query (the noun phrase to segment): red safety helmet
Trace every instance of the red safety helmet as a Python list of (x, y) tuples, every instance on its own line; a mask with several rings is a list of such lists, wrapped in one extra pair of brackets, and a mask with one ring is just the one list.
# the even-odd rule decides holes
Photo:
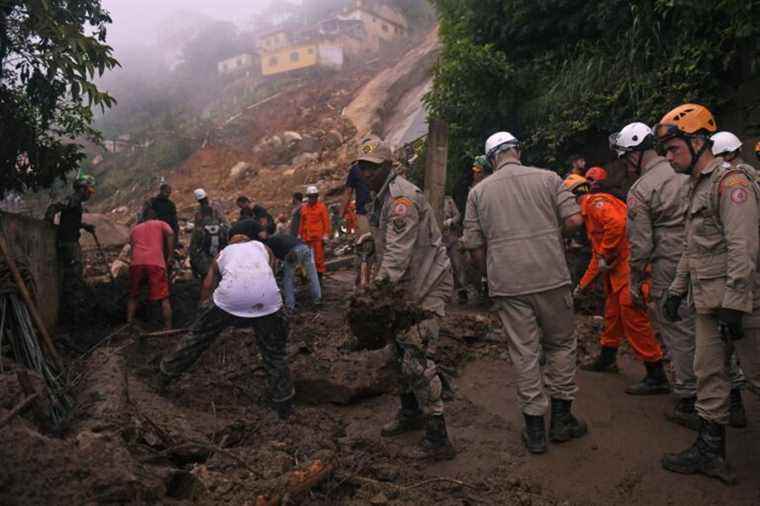
[(585, 178), (591, 182), (600, 181), (607, 179), (607, 171), (601, 167), (596, 166), (589, 169), (585, 174)]

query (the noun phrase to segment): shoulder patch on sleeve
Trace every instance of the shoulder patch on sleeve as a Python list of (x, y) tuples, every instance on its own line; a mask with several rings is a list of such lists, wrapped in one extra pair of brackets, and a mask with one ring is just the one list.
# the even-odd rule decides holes
[(407, 215), (410, 209), (414, 204), (412, 200), (404, 197), (400, 197), (395, 199), (394, 200), (392, 206), (392, 214), (395, 216), (403, 216)]
[(723, 194), (722, 193), (727, 190), (734, 188), (745, 188), (750, 186), (750, 182), (747, 178), (743, 173), (734, 171), (725, 176), (721, 181), (719, 188), (719, 193)]
[(735, 204), (742, 204), (748, 200), (749, 195), (747, 189), (742, 187), (732, 188), (730, 195), (731, 202)]

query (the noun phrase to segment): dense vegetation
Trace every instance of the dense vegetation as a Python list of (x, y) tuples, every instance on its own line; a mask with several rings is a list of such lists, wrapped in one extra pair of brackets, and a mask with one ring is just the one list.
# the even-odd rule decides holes
[(4, 0), (0, 5), (0, 197), (5, 191), (32, 189), (50, 186), (55, 179), (76, 168), (83, 157), (80, 147), (72, 141), (80, 137), (99, 138), (98, 132), (91, 127), (92, 109), (110, 107), (114, 101), (111, 96), (98, 89), (92, 79), (119, 64), (111, 55), (112, 51), (105, 43), (107, 25), (111, 20), (101, 6), (100, 0)]
[(431, 0), (438, 9), (444, 48), (436, 73), (434, 90), (426, 97), (430, 111), (451, 122), (450, 172), (461, 171), (471, 156), (482, 152), (484, 139), (497, 129), (509, 129), (525, 142), (526, 158), (533, 163), (561, 167), (569, 154), (606, 138), (609, 132), (632, 120), (655, 122), (671, 107), (686, 101), (696, 101), (720, 109), (744, 82), (760, 78), (760, 1), (756, 0), (503, 0)]

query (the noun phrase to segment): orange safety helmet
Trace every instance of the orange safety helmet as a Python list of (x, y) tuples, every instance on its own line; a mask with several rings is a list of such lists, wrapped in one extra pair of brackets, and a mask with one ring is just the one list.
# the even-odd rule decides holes
[(759, 161), (760, 159), (760, 141), (758, 141), (754, 148), (754, 152)]
[(713, 115), (706, 107), (696, 104), (685, 104), (676, 108), (664, 115), (659, 124), (656, 125), (654, 129), (655, 137), (661, 142), (677, 137), (694, 136), (706, 131), (711, 134), (717, 132), (717, 126)]
[(566, 189), (573, 193), (577, 195), (581, 194), (590, 193), (590, 188), (589, 181), (585, 177), (573, 174), (571, 174), (565, 179), (563, 183)]
[(585, 174), (585, 178), (591, 182), (601, 181), (607, 179), (607, 171), (601, 167), (596, 166), (590, 168)]

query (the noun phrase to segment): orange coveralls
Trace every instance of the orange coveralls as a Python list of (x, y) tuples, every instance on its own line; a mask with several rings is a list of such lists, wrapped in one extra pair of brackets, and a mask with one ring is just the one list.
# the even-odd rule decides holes
[(345, 210), (343, 218), (344, 218), (347, 231), (347, 233), (352, 234), (356, 233), (357, 225), (357, 221), (356, 208), (355, 201), (351, 201)]
[(662, 359), (662, 350), (656, 339), (645, 309), (634, 306), (629, 291), (629, 280), (630, 272), (629, 259), (630, 251), (626, 232), (627, 210), (626, 204), (609, 194), (599, 193), (584, 197), (581, 203), (581, 209), (589, 239), (592, 245), (593, 257), (586, 272), (580, 282), (581, 289), (585, 289), (599, 274), (599, 259), (603, 257), (612, 268), (604, 274), (606, 299), (605, 304), (605, 330), (601, 337), (602, 347), (618, 348), (624, 336), (638, 357), (645, 362), (655, 362)]
[(319, 201), (313, 204), (307, 203), (301, 206), (301, 216), (299, 230), (299, 235), (304, 242), (309, 245), (313, 252), (316, 266), (318, 272), (323, 274), (326, 270), (325, 264), (324, 243), (323, 238), (330, 235), (331, 231), (330, 221), (327, 208), (323, 202)]

